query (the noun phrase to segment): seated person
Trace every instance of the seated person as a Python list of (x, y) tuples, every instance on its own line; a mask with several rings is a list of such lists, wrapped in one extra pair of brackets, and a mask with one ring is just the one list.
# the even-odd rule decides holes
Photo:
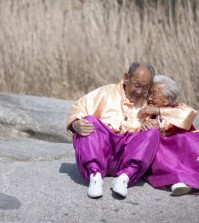
[[(134, 134), (140, 127), (140, 123), (137, 118), (137, 112), (146, 102), (146, 97), (154, 76), (155, 75), (153, 66), (139, 63), (131, 63), (128, 73), (125, 73), (120, 83), (106, 85), (92, 91), (82, 97), (76, 102), (72, 106), (67, 125), (67, 130), (73, 133), (73, 142), (77, 164), (80, 173), (83, 178), (90, 181), (87, 194), (91, 198), (103, 196), (103, 179), (107, 174), (114, 177), (111, 186), (113, 192), (125, 197), (127, 196), (127, 188), (143, 175), (150, 165), (156, 153), (159, 131), (153, 128), (151, 131)], [(153, 145), (150, 151), (149, 144)], [(144, 146), (140, 143), (142, 142)]]
[[(73, 143), (77, 165), (82, 178), (90, 181), (87, 194), (91, 198), (103, 196), (103, 178), (107, 175), (114, 177), (111, 186), (113, 192), (126, 198), (128, 192), (127, 188), (134, 184), (140, 177), (142, 177), (153, 161), (157, 151), (159, 143), (160, 133), (158, 129), (154, 128), (143, 132), (138, 132), (141, 124), (137, 116), (139, 109), (146, 104), (146, 96), (153, 80), (155, 74), (152, 66), (139, 63), (132, 63), (129, 68), (128, 72), (124, 74), (120, 83), (106, 85), (92, 91), (82, 97), (72, 105), (71, 111), (67, 123), (67, 130), (73, 134)], [(183, 108), (174, 108), (177, 114), (183, 109), (185, 115), (180, 119), (171, 113), (171, 123), (181, 123), (185, 128), (189, 127), (195, 114), (195, 110), (185, 105)], [(166, 118), (170, 108), (161, 108), (161, 116)]]
[[(195, 130), (193, 124), (184, 128), (183, 124), (175, 123), (177, 125), (171, 124), (169, 116), (162, 118), (158, 108), (163, 107), (169, 107), (174, 108), (174, 113), (176, 107), (182, 107), (186, 105), (182, 104), (177, 104), (175, 101), (179, 93), (179, 91), (176, 82), (167, 76), (163, 75), (158, 75), (154, 77), (153, 84), (148, 95), (148, 106), (141, 109), (141, 111), (138, 116), (142, 119), (143, 125), (140, 130), (145, 130), (150, 128), (155, 125), (160, 131), (162, 135), (160, 138), (159, 145), (155, 158), (150, 168), (144, 178), (154, 187), (171, 186), (172, 195), (181, 195), (189, 193), (192, 187), (195, 188), (199, 188), (199, 133), (191, 132)], [(182, 112), (178, 112), (179, 120), (183, 115), (183, 109)]]

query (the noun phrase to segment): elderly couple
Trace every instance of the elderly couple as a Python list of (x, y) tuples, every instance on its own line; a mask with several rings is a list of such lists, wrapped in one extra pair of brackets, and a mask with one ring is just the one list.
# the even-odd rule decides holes
[(128, 73), (125, 73), (120, 83), (103, 86), (85, 95), (72, 105), (71, 112), (67, 124), (67, 130), (73, 133), (73, 142), (77, 165), (81, 175), (84, 179), (90, 181), (87, 193), (87, 195), (92, 198), (103, 196), (103, 178), (108, 175), (113, 177), (111, 188), (113, 192), (125, 198), (128, 192), (128, 187), (132, 186), (139, 178), (143, 177), (154, 187), (171, 186), (172, 195), (181, 195), (189, 193), (192, 188), (199, 188), (199, 133), (193, 132), (195, 130), (192, 124), (197, 114), (195, 110), (184, 104), (174, 104), (179, 92), (177, 85), (172, 79), (164, 75), (155, 75), (154, 69), (151, 65), (139, 63), (132, 63), (129, 68)]

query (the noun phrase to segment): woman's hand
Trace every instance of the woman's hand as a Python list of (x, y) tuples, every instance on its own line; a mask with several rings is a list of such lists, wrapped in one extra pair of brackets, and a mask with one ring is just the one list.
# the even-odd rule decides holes
[(143, 117), (145, 115), (159, 115), (160, 111), (160, 109), (152, 105), (148, 105), (148, 106), (143, 107), (139, 110), (138, 115), (138, 117)]
[(154, 127), (159, 129), (159, 124), (157, 120), (155, 119), (147, 119), (149, 120), (145, 120), (142, 124), (140, 128), (141, 131), (145, 131), (149, 129), (154, 128)]

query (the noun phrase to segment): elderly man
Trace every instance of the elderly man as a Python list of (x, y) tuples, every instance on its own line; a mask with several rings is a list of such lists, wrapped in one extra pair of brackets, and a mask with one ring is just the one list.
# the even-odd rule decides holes
[[(139, 63), (132, 63), (129, 68), (129, 71), (123, 75), (123, 78), (119, 84), (112, 84), (101, 87), (89, 93), (78, 100), (72, 107), (67, 124), (67, 129), (74, 134), (73, 139), (73, 143), (75, 150), (77, 165), (81, 175), (86, 180), (91, 179), (87, 193), (89, 197), (99, 197), (103, 195), (103, 178), (108, 174), (114, 177), (111, 187), (114, 192), (126, 198), (128, 192), (127, 188), (142, 176), (150, 165), (155, 156), (158, 146), (158, 140), (160, 136), (158, 129), (154, 128), (145, 132), (138, 132), (140, 128), (141, 124), (137, 116), (139, 110), (146, 102), (146, 96), (151, 85), (154, 75), (154, 71), (153, 66)], [(161, 110), (162, 117), (168, 112)]]
[[(129, 147), (139, 148), (138, 140), (134, 140), (137, 136), (128, 131), (136, 132), (140, 126), (137, 116), (138, 109), (144, 105), (146, 100), (146, 95), (151, 84), (155, 73), (152, 66), (138, 63), (134, 63), (130, 65), (128, 73), (125, 73), (122, 80), (119, 84), (112, 84), (101, 87), (89, 93), (81, 98), (72, 106), (71, 113), (68, 120), (67, 129), (74, 133), (73, 142), (76, 154), (76, 160), (81, 174), (84, 179), (90, 179), (90, 184), (87, 193), (89, 197), (97, 197), (102, 196), (103, 192), (102, 190), (103, 180), (102, 178), (108, 174), (117, 177), (113, 182), (112, 186), (112, 190), (126, 198), (127, 193), (127, 186), (135, 181), (139, 176), (144, 173), (154, 155), (152, 151), (139, 150), (141, 151), (131, 150), (131, 154), (128, 154), (129, 160), (124, 160)], [(150, 134), (147, 138), (152, 138), (151, 140), (155, 147), (157, 134)], [(148, 157), (145, 163), (141, 160), (146, 153)], [(138, 143), (136, 145), (134, 141)], [(140, 174), (137, 174), (138, 170)]]

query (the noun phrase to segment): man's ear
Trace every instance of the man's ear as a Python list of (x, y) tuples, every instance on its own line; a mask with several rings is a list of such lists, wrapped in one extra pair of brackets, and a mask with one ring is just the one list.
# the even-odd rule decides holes
[(129, 77), (128, 73), (125, 73), (123, 77), (123, 81), (125, 85), (128, 81)]

